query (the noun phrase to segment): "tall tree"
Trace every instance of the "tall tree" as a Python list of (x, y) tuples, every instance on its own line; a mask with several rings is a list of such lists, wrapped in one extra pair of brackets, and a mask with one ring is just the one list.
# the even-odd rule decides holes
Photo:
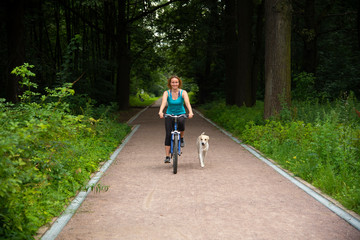
[(256, 6), (256, 24), (255, 29), (254, 46), (255, 50), (254, 48), (252, 71), (252, 94), (255, 105), (257, 93), (259, 89), (260, 83), (260, 81), (263, 82), (264, 64), (264, 0), (260, 0), (262, 1)]
[(280, 112), (284, 103), (291, 105), (291, 28), (292, 8), (290, 0), (265, 0), (265, 61), (265, 89), (264, 112), (264, 118), (268, 118), (277, 114)]
[(358, 43), (358, 47), (360, 50), (360, 1), (358, 1), (357, 4), (358, 4), (357, 9), (357, 31)]
[[(323, 25), (329, 25), (329, 22), (331, 22), (331, 18), (336, 18), (340, 15), (344, 14), (345, 15), (349, 13), (343, 13), (337, 12), (331, 13), (334, 9), (339, 8), (338, 4), (334, 1), (330, 0), (306, 0), (304, 1), (297, 1), (297, 11), (299, 17), (295, 20), (298, 21), (294, 24), (295, 30), (300, 36), (302, 40), (303, 44), (302, 57), (302, 70), (306, 72), (316, 74), (317, 68), (319, 63), (318, 48), (320, 35), (329, 34), (327, 33), (340, 30), (340, 28), (329, 29), (329, 27)], [(318, 7), (320, 4), (321, 8)], [(342, 20), (339, 19), (341, 23)]]
[(23, 64), (25, 60), (25, 45), (24, 12), (24, 0), (17, 0), (19, 1), (11, 0), (7, 0), (7, 43), (8, 53), (7, 74), (8, 72), (7, 81), (7, 101), (18, 102), (18, 94), (20, 93), (19, 84), (19, 78), (14, 75), (9, 73), (13, 70), (12, 69)]
[(116, 94), (120, 110), (126, 110), (129, 106), (130, 79), (130, 58), (127, 39), (128, 34), (127, 33), (128, 29), (127, 25), (126, 10), (126, 1), (122, 0), (118, 0), (118, 12), (117, 36), (116, 40), (117, 48), (117, 58), (118, 62), (117, 67), (117, 75), (116, 80), (117, 78), (116, 89)]
[[(253, 37), (252, 32), (253, 4), (253, 0), (244, 0), (240, 1), (236, 0), (225, 1), (224, 26), (225, 55), (226, 81), (226, 103), (229, 105), (246, 106), (250, 107), (254, 105), (256, 101), (256, 96), (257, 78), (253, 77), (253, 73), (257, 75), (257, 71), (255, 69), (253, 64), (258, 64), (253, 56)], [(256, 65), (257, 68), (260, 65)]]
[(200, 95), (200, 102), (203, 103), (207, 101), (210, 98), (211, 94), (213, 78), (213, 70), (211, 66), (214, 64), (216, 53), (217, 52), (216, 45), (216, 33), (217, 25), (219, 21), (218, 6), (218, 0), (206, 0), (206, 6), (210, 12), (207, 18), (206, 37), (204, 43), (206, 47), (205, 50), (203, 70), (201, 72), (198, 76), (198, 83)]
[(315, 0), (306, 0), (305, 2), (304, 13), (305, 27), (301, 33), (303, 40), (304, 44), (303, 67), (305, 72), (311, 73), (315, 73), (318, 61), (317, 52), (318, 25), (317, 20), (315, 13)]
[(252, 51), (252, 27), (253, 7), (252, 0), (242, 0), (238, 2), (237, 8), (238, 24), (238, 30), (237, 28), (238, 36), (238, 59), (237, 63), (238, 67), (237, 78), (235, 86), (236, 95), (235, 102), (237, 106), (244, 106), (250, 107), (254, 105), (256, 99), (253, 93), (252, 86), (252, 66), (253, 62)]
[(234, 87), (236, 83), (237, 71), (237, 45), (236, 24), (237, 20), (236, 13), (236, 0), (226, 0), (225, 3), (224, 24), (224, 28), (225, 64), (225, 78), (226, 80), (225, 85), (226, 105), (235, 105), (235, 100), (236, 92)]

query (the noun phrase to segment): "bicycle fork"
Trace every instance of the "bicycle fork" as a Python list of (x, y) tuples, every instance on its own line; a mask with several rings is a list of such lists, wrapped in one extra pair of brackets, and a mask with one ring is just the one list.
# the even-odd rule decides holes
[(171, 134), (172, 138), (171, 145), (171, 154), (175, 153), (174, 152), (174, 147), (175, 135), (179, 136), (178, 137), (178, 149), (175, 150), (177, 151), (179, 156), (181, 155), (180, 146), (180, 132), (176, 130), (174, 131), (172, 131)]

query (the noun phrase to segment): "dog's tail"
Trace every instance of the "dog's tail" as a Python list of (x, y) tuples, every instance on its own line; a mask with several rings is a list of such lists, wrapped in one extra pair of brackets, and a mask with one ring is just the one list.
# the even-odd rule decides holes
[(201, 135), (204, 135), (206, 133), (204, 132), (203, 131)]

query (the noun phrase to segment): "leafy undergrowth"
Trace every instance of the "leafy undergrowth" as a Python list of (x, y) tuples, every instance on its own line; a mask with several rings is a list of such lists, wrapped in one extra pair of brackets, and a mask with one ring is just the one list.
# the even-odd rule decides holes
[(251, 145), (296, 175), (309, 182), (325, 193), (337, 200), (347, 208), (360, 214), (360, 135), (359, 118), (354, 110), (359, 106), (359, 102), (350, 95), (347, 99), (340, 99), (333, 103), (321, 104), (317, 102), (296, 102), (291, 109), (284, 109), (277, 119), (262, 121), (263, 104), (258, 102), (255, 107), (251, 108), (231, 106), (227, 106), (223, 103), (218, 103), (202, 106), (202, 110), (206, 116), (227, 130), (247, 144)]
[[(32, 239), (38, 228), (47, 223), (55, 216), (60, 214), (73, 196), (88, 182), (91, 174), (99, 169), (99, 164), (109, 159), (110, 154), (114, 151), (121, 141), (130, 132), (130, 127), (112, 120), (103, 113), (101, 118), (95, 119), (87, 115), (70, 115), (69, 105), (64, 100), (74, 92), (67, 86), (53, 90), (47, 89), (48, 94), (41, 96), (29, 90), (22, 95), (22, 103), (15, 105), (6, 103), (4, 99), (0, 99), (0, 152), (1, 156), (0, 167), (0, 200), (1, 204), (0, 211), (0, 239)], [(31, 82), (22, 81), (23, 86), (30, 86)], [(24, 70), (24, 76), (32, 74)]]

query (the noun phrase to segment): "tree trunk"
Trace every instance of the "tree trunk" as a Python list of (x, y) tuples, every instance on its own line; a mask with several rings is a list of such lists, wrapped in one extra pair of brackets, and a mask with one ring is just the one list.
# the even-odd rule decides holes
[(316, 73), (317, 61), (317, 23), (315, 13), (315, 0), (306, 0), (305, 7), (304, 15), (305, 19), (305, 28), (302, 34), (303, 39), (304, 43), (304, 48), (303, 67), (306, 72), (311, 73)]
[(218, 5), (217, 0), (206, 0), (206, 6), (210, 12), (208, 20), (208, 28), (206, 34), (207, 34), (206, 41), (206, 46), (204, 50), (204, 57), (205, 55), (204, 61), (201, 72), (198, 76), (199, 76), (198, 80), (199, 94), (199, 103), (204, 103), (210, 99), (211, 99), (211, 93), (213, 89), (214, 75), (214, 71), (212, 67), (211, 67), (214, 62), (215, 50), (213, 46), (217, 45), (216, 44), (216, 37), (214, 31), (216, 29), (216, 25), (218, 21), (218, 17), (217, 6)]
[[(57, 71), (60, 71), (61, 70), (62, 58), (62, 53), (60, 39), (60, 8), (58, 3), (56, 2), (55, 1), (54, 18), (55, 18), (56, 34), (55, 53), (55, 59), (56, 63)], [(60, 80), (63, 81), (63, 80), (64, 79)]]
[(104, 1), (104, 9), (103, 18), (105, 33), (103, 40), (104, 48), (104, 58), (105, 60), (109, 60), (110, 50), (110, 43), (111, 35), (112, 31), (111, 30), (113, 25), (111, 24), (110, 17), (111, 17), (110, 12), (110, 2), (108, 1)]
[(265, 85), (264, 118), (267, 119), (278, 114), (281, 110), (285, 102), (289, 106), (291, 103), (291, 37), (291, 13), (292, 9), (290, 0), (265, 0), (265, 15), (266, 19), (265, 26)]
[(259, 85), (260, 79), (263, 80), (264, 52), (264, 33), (263, 35), (264, 29), (264, 0), (262, 0), (260, 4), (257, 7), (257, 18), (255, 38), (255, 43), (254, 56), (252, 68), (252, 94), (254, 97), (254, 102), (251, 104), (255, 105), (256, 101), (257, 90)]
[(251, 32), (252, 28), (252, 19), (253, 7), (252, 0), (243, 0), (238, 2), (237, 10), (238, 22), (238, 36), (239, 40), (238, 55), (238, 68), (236, 84), (236, 92), (237, 92), (235, 100), (236, 101), (236, 105), (240, 107), (245, 105), (245, 106), (249, 107), (253, 106), (255, 96), (252, 95), (252, 70), (252, 36)]
[[(71, 14), (69, 9), (67, 8), (65, 8), (64, 11), (65, 20), (66, 30), (66, 34), (67, 44), (69, 44), (71, 40), (72, 36), (71, 27)], [(66, 1), (66, 5), (69, 6), (70, 6), (70, 5), (69, 1)]]
[[(45, 30), (46, 22), (44, 16), (43, 8), (43, 4), (42, 0), (37, 0), (39, 1), (34, 1), (33, 5), (34, 9), (32, 9), (37, 17), (36, 16), (36, 21), (32, 24), (34, 24), (33, 30), (34, 28), (34, 38), (33, 43), (36, 47), (39, 50), (34, 54), (36, 54), (36, 58), (41, 59), (41, 65), (43, 64), (47, 64), (48, 59), (44, 59), (43, 54), (48, 54), (46, 47), (46, 35)], [(46, 72), (44, 71), (40, 71), (36, 73), (36, 78), (39, 83), (39, 89), (42, 89), (50, 83), (49, 77), (46, 76)]]
[(358, 46), (360, 50), (360, 2), (358, 1), (357, 16), (357, 26), (358, 42)]
[[(116, 62), (116, 39), (113, 38), (117, 24), (116, 22), (112, 21), (112, 19), (116, 19), (116, 15), (115, 0), (107, 2), (108, 5), (107, 8), (108, 15), (107, 13), (106, 16), (105, 33), (106, 31), (105, 40), (106, 45), (105, 43), (106, 48), (105, 52), (105, 59), (110, 61), (108, 62)], [(108, 80), (112, 85), (116, 86), (116, 70), (113, 64), (111, 66), (110, 64), (111, 72), (111, 73)]]
[(20, 92), (19, 83), (20, 78), (10, 73), (16, 67), (24, 64), (25, 58), (25, 51), (24, 28), (24, 0), (18, 0), (16, 1), (12, 0), (7, 0), (7, 32), (8, 56), (7, 71), (8, 75), (7, 82), (7, 100), (15, 103), (19, 101), (18, 96)]
[(118, 15), (117, 38), (117, 58), (118, 62), (117, 69), (117, 74), (116, 81), (117, 79), (116, 88), (116, 94), (120, 110), (124, 110), (128, 109), (129, 105), (130, 83), (130, 57), (128, 52), (127, 37), (126, 8), (126, 2), (122, 0), (118, 0), (119, 11)]
[(225, 0), (225, 17), (224, 21), (225, 41), (225, 67), (226, 71), (225, 75), (226, 79), (225, 81), (226, 85), (225, 92), (226, 90), (226, 105), (235, 105), (235, 81), (237, 74), (237, 47), (236, 24), (236, 7), (235, 0)]

